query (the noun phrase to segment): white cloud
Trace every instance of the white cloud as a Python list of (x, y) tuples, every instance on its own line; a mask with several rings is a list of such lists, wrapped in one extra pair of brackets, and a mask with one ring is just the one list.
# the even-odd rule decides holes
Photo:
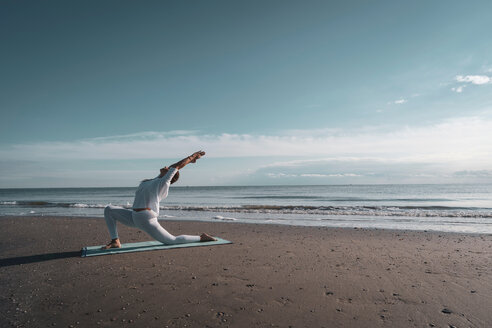
[(170, 131), (147, 131), (143, 132), (124, 135), (120, 135), (101, 137), (80, 140), (83, 141), (103, 141), (107, 142), (112, 141), (119, 142), (127, 140), (131, 141), (142, 140), (148, 140), (153, 139), (173, 136), (177, 136), (190, 135), (198, 133), (200, 131), (192, 130), (174, 130)]
[(363, 175), (352, 173), (343, 173), (329, 174), (309, 173), (295, 174), (285, 173), (279, 172), (281, 173), (275, 173), (270, 172), (266, 173), (266, 175), (271, 178), (294, 178), (298, 177), (307, 178), (331, 178), (356, 177), (360, 177)]
[[(455, 77), (455, 81), (463, 83), (468, 83), (474, 85), (481, 85), (492, 84), (492, 78), (486, 75), (468, 75), (464, 76), (462, 75), (458, 75)], [(466, 85), (460, 85), (458, 86), (452, 87), (451, 90), (458, 93), (462, 93), (463, 92)]]
[(392, 103), (399, 105), (399, 104), (403, 104), (407, 102), (407, 100), (405, 99), (399, 99), (397, 100), (396, 100)]
[(462, 170), (464, 171), (460, 171), (454, 172), (454, 176), (459, 177), (474, 177), (481, 178), (492, 178), (492, 170)]
[(279, 173), (267, 173), (266, 175), (271, 178), (283, 178), (296, 177), (299, 175), (295, 174), (291, 174)]
[(492, 81), (490, 77), (485, 75), (467, 75), (465, 76), (459, 75), (455, 78), (457, 82), (462, 82), (471, 83), (477, 85), (481, 85), (491, 83), (491, 81)]
[(304, 177), (327, 177), (331, 176), (328, 174), (314, 174), (310, 173), (312, 174), (302, 174), (299, 176)]
[(22, 161), (31, 160), (44, 162), (70, 160), (117, 160), (181, 158), (198, 149), (205, 149), (208, 158), (263, 157), (279, 156), (322, 158), (326, 157), (359, 160), (371, 159), (384, 161), (429, 162), (441, 162), (478, 161), (492, 165), (492, 121), (475, 117), (450, 119), (429, 126), (396, 128), (392, 130), (372, 128), (368, 129), (363, 128), (348, 130), (328, 130), (323, 133), (317, 132), (315, 136), (310, 136), (308, 131), (294, 135), (259, 135), (237, 134), (203, 135), (188, 134), (184, 135), (172, 135), (162, 134), (146, 135), (146, 138), (127, 136), (88, 139), (69, 142), (43, 142), (0, 146), (0, 159), (11, 161)]
[(347, 163), (368, 162), (383, 163), (387, 162), (396, 161), (396, 159), (391, 159), (387, 160), (382, 158), (362, 157), (347, 157), (342, 156), (338, 157), (328, 157), (316, 159), (298, 160), (285, 161), (279, 162), (274, 162), (260, 167), (265, 169), (272, 168), (294, 168), (310, 166), (321, 166), (326, 165), (332, 163)]
[(467, 86), (465, 85), (461, 85), (463, 86), (454, 87), (450, 90), (457, 92), (458, 93), (462, 93), (463, 89)]
[(318, 178), (319, 177), (359, 177), (363, 175), (352, 173), (338, 173), (336, 174), (300, 174), (301, 177), (314, 177)]

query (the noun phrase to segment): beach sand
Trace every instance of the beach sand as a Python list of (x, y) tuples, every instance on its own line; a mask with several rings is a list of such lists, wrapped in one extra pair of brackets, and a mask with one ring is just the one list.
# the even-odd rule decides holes
[[(84, 246), (103, 244), (109, 240), (104, 220), (100, 218), (2, 217), (0, 223), (0, 326), (41, 327), (51, 326), (78, 327), (344, 327), (492, 327), (492, 235), (474, 235), (425, 232), (278, 226), (229, 223), (183, 222), (160, 222), (173, 234), (197, 234), (203, 231), (234, 241), (231, 245), (213, 246), (80, 258), (80, 249)], [(122, 243), (150, 240), (143, 232), (119, 226)]]

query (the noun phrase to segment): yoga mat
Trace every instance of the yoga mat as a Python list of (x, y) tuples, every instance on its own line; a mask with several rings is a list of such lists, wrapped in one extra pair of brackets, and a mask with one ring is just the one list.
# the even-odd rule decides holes
[(198, 242), (182, 244), (170, 245), (165, 245), (160, 242), (156, 241), (150, 241), (142, 242), (121, 244), (122, 248), (115, 248), (104, 250), (99, 249), (104, 245), (96, 246), (90, 246), (82, 248), (82, 253), (81, 257), (85, 257), (105, 255), (124, 253), (156, 250), (169, 249), (190, 247), (207, 246), (220, 245), (233, 243), (230, 241), (215, 237), (218, 240), (207, 242)]

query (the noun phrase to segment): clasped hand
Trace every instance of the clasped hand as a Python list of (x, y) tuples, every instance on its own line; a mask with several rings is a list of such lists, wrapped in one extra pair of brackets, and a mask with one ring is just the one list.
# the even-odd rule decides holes
[(200, 158), (205, 155), (205, 152), (201, 150), (199, 151), (198, 151), (194, 153), (190, 156), (191, 158), (191, 163), (195, 163), (197, 159), (201, 159)]

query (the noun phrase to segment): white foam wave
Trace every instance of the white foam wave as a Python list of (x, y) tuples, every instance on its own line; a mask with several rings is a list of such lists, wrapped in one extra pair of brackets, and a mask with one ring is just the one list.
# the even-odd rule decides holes
[(239, 213), (249, 213), (274, 215), (283, 214), (318, 215), (329, 216), (373, 216), (396, 217), (454, 217), (477, 218), (492, 218), (492, 211), (489, 209), (484, 210), (470, 209), (464, 209), (460, 210), (456, 209), (420, 208), (376, 207), (347, 206), (345, 207), (324, 207), (302, 206), (286, 206), (264, 205), (256, 206), (245, 205), (247, 206), (235, 207), (221, 206), (217, 207), (199, 206), (169, 206), (160, 208), (170, 212), (174, 210), (181, 211), (216, 212)]
[(80, 208), (86, 208), (91, 207), (87, 204), (75, 203), (77, 204), (72, 204), (71, 207)]
[(105, 206), (106, 205), (96, 204), (88, 204), (80, 203), (76, 203), (74, 204), (70, 204), (69, 207), (80, 208), (104, 208)]
[[(329, 216), (367, 216), (390, 217), (419, 217), (423, 218), (430, 217), (440, 218), (438, 217), (492, 219), (492, 208), (478, 208), (431, 206), (414, 207), (410, 206), (325, 206), (269, 205), (203, 206), (180, 206), (162, 206), (159, 208), (167, 213), (168, 215), (160, 215), (164, 218), (169, 218), (178, 217), (181, 215), (174, 216), (168, 214), (174, 211), (201, 212), (216, 212), (212, 215), (227, 213), (238, 213), (243, 214), (247, 213), (256, 214), (278, 215), (289, 214)], [(99, 204), (75, 203), (60, 203), (41, 201), (1, 201), (0, 205), (43, 208), (44, 207), (54, 208), (58, 207), (63, 208), (67, 207), (71, 208), (88, 209), (102, 209), (107, 205)], [(214, 220), (235, 221), (237, 218), (218, 215), (213, 217)], [(118, 205), (126, 208), (132, 208), (128, 205)]]
[(238, 219), (230, 217), (226, 217), (218, 215), (218, 216), (211, 217), (213, 218), (211, 219), (226, 221), (235, 221)]

